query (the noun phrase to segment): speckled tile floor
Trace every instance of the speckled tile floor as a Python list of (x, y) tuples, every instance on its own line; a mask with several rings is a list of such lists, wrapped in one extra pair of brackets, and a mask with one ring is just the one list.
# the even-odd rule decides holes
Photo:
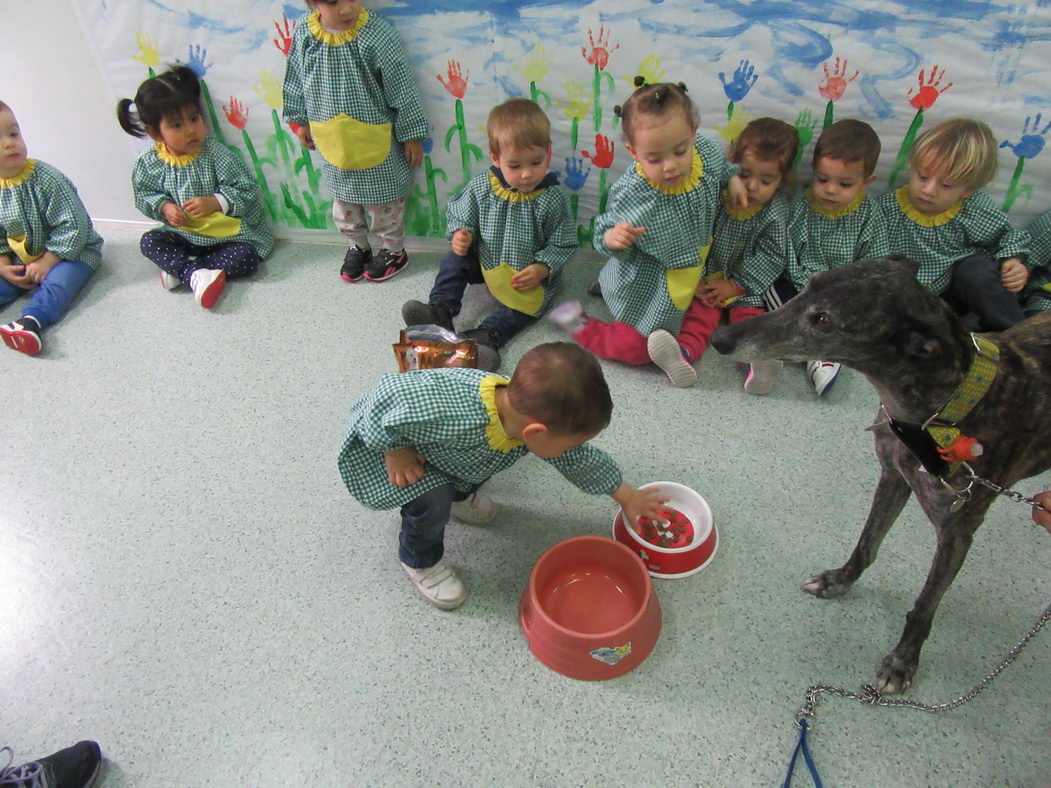
[[(701, 381), (693, 390), (674, 390), (657, 370), (604, 364), (616, 405), (612, 425), (595, 442), (619, 459), (629, 481), (682, 480), (707, 496), (720, 525), (721, 547), (712, 565), (691, 579), (656, 581), (665, 621), (650, 659), (624, 678), (594, 684), (563, 678), (532, 658), (518, 629), (516, 607), (533, 562), (553, 542), (580, 533), (607, 534), (615, 507), (608, 498), (586, 496), (531, 457), (487, 485), (503, 509), (493, 527), (450, 526), (446, 553), (472, 590), (466, 605), (449, 614), (418, 600), (396, 562), (396, 514), (367, 512), (344, 492), (334, 463), (346, 411), (393, 363), (401, 302), (427, 295), (437, 255), (415, 254), (409, 270), (387, 283), (347, 285), (337, 278), (339, 247), (284, 243), (253, 281), (234, 281), (212, 313), (197, 308), (188, 292), (165, 293), (130, 230), (105, 230), (107, 263), (66, 319), (47, 333), (45, 354), (35, 359), (0, 348), (0, 377), (7, 392), (0, 502), (0, 737), (22, 761), (88, 737), (99, 741), (106, 757), (99, 786), (591, 785), (704, 786), (780, 784), (794, 741), (793, 715), (808, 684), (828, 682), (856, 690), (896, 639), (930, 561), (934, 533), (911, 502), (884, 544), (879, 560), (845, 599), (822, 602), (797, 590), (803, 578), (846, 560), (867, 510), (877, 471), (866, 427), (877, 399), (863, 377), (847, 371), (824, 402), (813, 398), (798, 367), (788, 368), (767, 398), (746, 396), (736, 364), (710, 353), (699, 365)], [(987, 691), (955, 712), (936, 716), (824, 700), (811, 746), (826, 785), (836, 786), (1038, 786), (1051, 782), (1051, 639), (1044, 633)], [(1028, 509), (1005, 500), (995, 505), (959, 577), (941, 605), (912, 695), (945, 702), (973, 686), (1027, 630), (1049, 601), (1051, 538), (1030, 523)], [(505, 371), (533, 344), (559, 336), (545, 323), (531, 328), (508, 348)], [(580, 293), (598, 268), (578, 262), (567, 273), (565, 293)], [(1028, 493), (1051, 487), (1050, 475), (1018, 485)]]

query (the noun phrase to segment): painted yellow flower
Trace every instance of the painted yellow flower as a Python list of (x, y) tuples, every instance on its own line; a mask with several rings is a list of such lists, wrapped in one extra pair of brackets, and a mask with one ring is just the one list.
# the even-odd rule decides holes
[(522, 69), (523, 75), (529, 80), (534, 83), (538, 83), (542, 81), (549, 71), (551, 67), (546, 50), (543, 45), (538, 43), (533, 48), (530, 53), (530, 59)]
[(133, 55), (131, 59), (141, 62), (148, 67), (152, 68), (157, 66), (160, 62), (160, 57), (157, 43), (150, 39), (147, 33), (140, 31), (136, 35), (136, 43), (140, 50), (138, 55)]
[(587, 114), (590, 104), (587, 98), (587, 86), (582, 82), (578, 80), (567, 79), (565, 83), (566, 101), (559, 100), (558, 102), (567, 118), (580, 120)]
[(724, 126), (715, 125), (714, 127), (722, 138), (728, 143), (732, 143), (740, 134), (751, 119), (753, 114), (749, 111), (736, 108), (733, 114)]
[(282, 109), (282, 84), (273, 74), (267, 71), (260, 71), (260, 84), (253, 89), (264, 102), (274, 109)]
[(645, 80), (645, 84), (652, 84), (666, 81), (666, 72), (662, 69), (660, 59), (655, 55), (649, 55), (640, 63), (635, 74), (629, 75), (623, 78), (634, 87), (634, 82), (635, 76), (642, 76)]

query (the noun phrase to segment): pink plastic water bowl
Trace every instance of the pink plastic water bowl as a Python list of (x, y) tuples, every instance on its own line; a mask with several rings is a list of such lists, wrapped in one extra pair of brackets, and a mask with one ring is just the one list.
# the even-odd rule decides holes
[(651, 652), (659, 636), (661, 623), (661, 609), (647, 570), (637, 555), (623, 545), (604, 536), (576, 536), (557, 543), (542, 554), (534, 566), (521, 599), (519, 611), (522, 631), (534, 656), (549, 668), (569, 677), (585, 680), (603, 680), (623, 675), (641, 664)]

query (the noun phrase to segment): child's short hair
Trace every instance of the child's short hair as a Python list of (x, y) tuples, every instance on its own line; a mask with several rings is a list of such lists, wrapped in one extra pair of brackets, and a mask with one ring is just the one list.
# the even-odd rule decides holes
[(174, 66), (164, 73), (148, 79), (141, 84), (134, 98), (134, 110), (132, 106), (132, 100), (126, 98), (119, 100), (117, 107), (117, 117), (121, 126), (127, 133), (137, 137), (147, 137), (147, 129), (159, 129), (160, 122), (165, 118), (178, 115), (186, 106), (193, 106), (200, 109), (201, 87), (196, 73), (188, 66)]
[(494, 107), (489, 114), (487, 124), (489, 147), (492, 154), (500, 155), (501, 144), (520, 150), (536, 147), (547, 148), (551, 143), (549, 119), (536, 102), (525, 98), (512, 98)]
[(1, 100), (0, 101), (0, 111), (4, 111), (5, 110), (13, 112), (7, 104)]
[(693, 128), (699, 125), (699, 115), (692, 101), (689, 97), (684, 83), (664, 83), (644, 84), (641, 77), (635, 77), (637, 88), (622, 106), (615, 107), (614, 111), (621, 117), (622, 132), (627, 142), (632, 142), (632, 135), (638, 122), (639, 116), (648, 116), (661, 117), (675, 111), (681, 112)]
[(881, 142), (873, 128), (867, 123), (854, 119), (844, 119), (834, 123), (824, 130), (817, 140), (813, 154), (812, 164), (816, 168), (820, 158), (829, 158), (838, 160), (848, 164), (861, 161), (865, 177), (872, 175), (876, 168), (881, 151)]
[(798, 148), (798, 132), (795, 127), (782, 120), (770, 117), (763, 117), (749, 122), (735, 141), (729, 146), (728, 159), (734, 163), (739, 163), (747, 151), (751, 151), (754, 156), (763, 161), (777, 161), (782, 177), (781, 189), (789, 183), (793, 171), (792, 168)]
[(610, 423), (612, 409), (612, 399), (600, 366), (595, 356), (575, 343), (554, 342), (535, 346), (522, 357), (515, 369), (508, 386), (508, 402), (516, 412), (545, 425), (553, 433), (564, 435), (582, 435), (598, 433)]
[(983, 122), (965, 118), (954, 118), (942, 122), (922, 133), (916, 140), (910, 154), (909, 162), (911, 167), (934, 171), (943, 175), (945, 179), (972, 189), (980, 189), (991, 181), (996, 175), (998, 166), (998, 148), (996, 140), (989, 126)]

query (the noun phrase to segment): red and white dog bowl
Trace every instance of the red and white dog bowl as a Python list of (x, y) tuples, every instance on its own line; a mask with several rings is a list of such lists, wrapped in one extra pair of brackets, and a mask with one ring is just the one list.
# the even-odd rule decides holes
[(718, 548), (718, 532), (710, 509), (705, 499), (692, 489), (678, 483), (662, 481), (642, 485), (641, 490), (657, 489), (667, 500), (665, 506), (684, 516), (688, 523), (677, 523), (681, 518), (671, 517), (674, 530), (670, 531), (662, 523), (662, 531), (669, 546), (661, 546), (660, 542), (648, 540), (625, 523), (622, 510), (618, 511), (613, 522), (613, 537), (636, 553), (646, 566), (651, 576), (663, 579), (687, 577), (698, 572), (710, 563)]

